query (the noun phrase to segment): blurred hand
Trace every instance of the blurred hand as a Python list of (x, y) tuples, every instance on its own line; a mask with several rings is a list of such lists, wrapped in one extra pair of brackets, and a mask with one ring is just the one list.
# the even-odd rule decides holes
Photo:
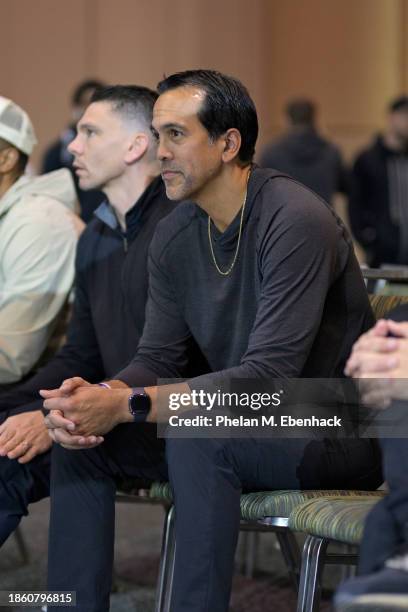
[(408, 338), (408, 323), (403, 322), (399, 323), (391, 320), (380, 320), (370, 331), (362, 335), (353, 347), (352, 353), (346, 365), (345, 372), (348, 376), (359, 379), (359, 386), (363, 403), (380, 408), (385, 408), (391, 403), (392, 399), (408, 399)]
[(395, 367), (398, 362), (395, 352), (398, 347), (398, 339), (388, 337), (389, 331), (388, 321), (381, 320), (370, 330), (361, 336), (353, 346), (351, 354), (346, 364), (345, 370), (345, 374), (354, 378), (360, 378), (381, 372), (387, 371)]

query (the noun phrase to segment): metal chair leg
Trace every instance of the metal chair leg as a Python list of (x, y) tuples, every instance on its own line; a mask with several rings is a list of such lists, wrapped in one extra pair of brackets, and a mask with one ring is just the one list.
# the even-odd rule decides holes
[(165, 599), (164, 612), (171, 612), (172, 597), (173, 587), (174, 574), (176, 553), (176, 542), (175, 535), (174, 533), (172, 545), (171, 549), (169, 553), (170, 558), (169, 565), (168, 573), (167, 586), (165, 593)]
[(19, 552), (21, 556), (23, 563), (26, 564), (29, 562), (29, 552), (25, 542), (23, 534), (20, 525), (18, 525), (14, 532), (14, 534)]
[(253, 578), (256, 566), (256, 561), (259, 544), (259, 533), (255, 531), (245, 531), (241, 533), (242, 537), (242, 563), (241, 570), (243, 575), (248, 578)]
[(282, 530), (277, 530), (276, 534), (283, 557), (296, 592), (298, 592), (299, 586), (300, 563), (301, 555), (300, 549), (294, 533), (287, 529)]
[(317, 612), (319, 608), (321, 590), (320, 581), (321, 572), (324, 564), (325, 555), (329, 540), (309, 535), (306, 539), (303, 549), (302, 558), (300, 584), (298, 597), (297, 612)]
[(170, 602), (174, 568), (175, 545), (174, 515), (175, 511), (174, 506), (171, 506), (166, 513), (164, 525), (158, 582), (155, 605), (155, 612), (167, 612), (170, 608)]

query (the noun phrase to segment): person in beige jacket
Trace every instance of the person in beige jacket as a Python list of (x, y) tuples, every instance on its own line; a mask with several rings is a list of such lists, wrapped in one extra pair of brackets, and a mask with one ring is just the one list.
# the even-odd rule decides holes
[(38, 177), (29, 177), (24, 175), (26, 164), (37, 141), (30, 119), (23, 109), (10, 100), (0, 96), (0, 391), (7, 385), (20, 381), (35, 365), (46, 347), (56, 319), (70, 292), (74, 276), (74, 263), (77, 240), (82, 229), (82, 223), (74, 212), (76, 201), (74, 185), (68, 170), (61, 170)]

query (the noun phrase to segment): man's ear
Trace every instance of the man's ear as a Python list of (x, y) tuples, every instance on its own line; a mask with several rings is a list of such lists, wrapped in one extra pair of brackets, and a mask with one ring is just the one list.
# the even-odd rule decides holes
[(139, 160), (145, 153), (148, 148), (149, 144), (149, 138), (147, 134), (141, 132), (136, 134), (131, 141), (125, 156), (125, 162), (129, 164), (133, 163)]
[(241, 135), (239, 131), (235, 128), (229, 128), (222, 137), (224, 141), (224, 149), (222, 154), (222, 158), (224, 162), (229, 162), (236, 158), (239, 152), (241, 145)]
[(4, 174), (11, 172), (17, 164), (19, 159), (19, 153), (17, 149), (11, 146), (0, 151), (0, 171)]

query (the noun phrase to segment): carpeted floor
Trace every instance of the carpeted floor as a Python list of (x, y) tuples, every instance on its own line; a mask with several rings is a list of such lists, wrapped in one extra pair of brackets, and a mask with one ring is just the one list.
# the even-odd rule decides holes
[[(147, 505), (117, 504), (117, 512), (115, 550), (115, 590), (111, 598), (111, 612), (153, 612), (155, 589), (159, 559), (163, 513), (160, 507)], [(247, 578), (237, 572), (234, 580), (230, 612), (293, 612), (296, 608), (296, 598), (288, 580), (286, 570), (274, 536), (269, 534), (261, 534), (257, 557), (257, 570), (254, 578)], [(11, 537), (1, 549), (0, 560), (0, 590), (28, 590), (45, 588), (48, 512), (48, 501), (42, 501), (32, 507), (31, 515), (22, 522), (22, 531), (30, 552), (29, 564), (22, 564), (15, 538)], [(326, 581), (331, 587), (338, 580), (339, 576), (331, 572)], [(323, 600), (321, 607), (322, 612), (328, 612), (330, 608), (329, 600)], [(1, 608), (11, 612), (23, 612), (31, 608)], [(237, 553), (237, 567), (240, 556), (240, 549)]]

